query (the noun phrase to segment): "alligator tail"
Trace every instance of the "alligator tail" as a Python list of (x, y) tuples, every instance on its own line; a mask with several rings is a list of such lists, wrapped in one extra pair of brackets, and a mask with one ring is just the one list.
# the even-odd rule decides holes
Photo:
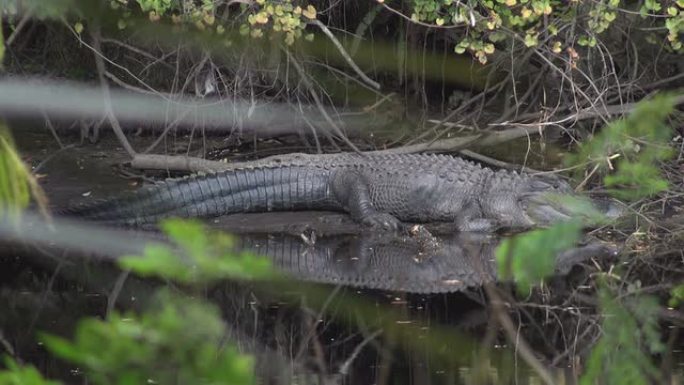
[(340, 209), (329, 195), (328, 181), (329, 175), (326, 170), (308, 167), (288, 167), (253, 168), (197, 175), (169, 180), (152, 186), (143, 188), (127, 196), (97, 202), (66, 210), (62, 214), (111, 225), (126, 226), (137, 226), (154, 224), (162, 218), (175, 217), (187, 218), (196, 217), (213, 217), (227, 214), (245, 212), (281, 211), (313, 209)]

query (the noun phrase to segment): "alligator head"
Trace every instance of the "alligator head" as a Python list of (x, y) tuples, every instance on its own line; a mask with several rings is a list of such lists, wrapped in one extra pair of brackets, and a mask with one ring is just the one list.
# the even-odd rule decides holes
[(568, 183), (553, 176), (538, 176), (533, 177), (523, 186), (518, 198), (519, 204), (527, 221), (534, 227), (545, 227), (558, 222), (579, 219), (588, 227), (594, 226), (610, 219), (614, 219), (624, 215), (625, 211), (623, 207), (618, 204), (607, 199), (591, 199), (575, 193)]

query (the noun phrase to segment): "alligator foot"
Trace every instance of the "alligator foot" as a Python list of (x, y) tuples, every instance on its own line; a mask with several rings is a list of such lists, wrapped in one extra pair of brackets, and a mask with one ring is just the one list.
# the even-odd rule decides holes
[(464, 232), (494, 232), (500, 227), (496, 221), (488, 219), (480, 218), (475, 219), (467, 219), (462, 221), (458, 223), (458, 227), (459, 231)]
[(304, 231), (299, 234), (299, 236), (306, 245), (310, 247), (314, 246), (316, 243), (317, 238), (316, 233), (313, 229), (307, 229), (307, 231)]
[(297, 236), (301, 234), (305, 234), (311, 231), (313, 231), (311, 224), (307, 223), (295, 223), (287, 226), (286, 227), (286, 233), (291, 234)]
[(419, 247), (418, 253), (414, 259), (417, 263), (423, 260), (425, 256), (429, 256), (434, 255), (440, 246), (440, 242), (425, 226), (416, 224), (412, 226), (408, 231), (410, 238), (416, 242)]
[(360, 220), (363, 224), (370, 227), (374, 229), (381, 229), (389, 231), (396, 231), (400, 229), (401, 223), (398, 219), (391, 215), (386, 213), (374, 213), (365, 216)]

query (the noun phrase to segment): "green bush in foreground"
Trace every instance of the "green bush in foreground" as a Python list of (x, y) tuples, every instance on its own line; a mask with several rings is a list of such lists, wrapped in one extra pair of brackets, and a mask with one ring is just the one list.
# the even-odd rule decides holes
[(603, 316), (603, 335), (592, 351), (586, 363), (586, 370), (581, 380), (580, 385), (604, 384), (609, 385), (643, 385), (657, 383), (663, 383), (658, 370), (651, 359), (651, 355), (664, 352), (664, 347), (660, 340), (660, 335), (658, 327), (658, 315), (659, 306), (655, 298), (648, 296), (640, 296), (625, 300), (621, 303), (611, 294), (607, 288), (602, 288), (599, 292), (600, 305)]
[[(587, 168), (591, 167), (613, 169), (612, 173), (604, 176), (604, 182), (607, 186), (616, 187), (609, 192), (623, 199), (635, 199), (652, 195), (667, 188), (668, 182), (662, 177), (658, 168), (658, 162), (669, 158), (672, 153), (668, 143), (672, 130), (666, 123), (666, 118), (674, 111), (674, 95), (656, 96), (658, 97), (640, 103), (628, 117), (617, 120), (606, 127), (588, 143), (582, 146), (577, 154), (569, 157), (568, 166), (582, 164)], [(517, 280), (520, 290), (526, 291), (533, 284), (552, 274), (557, 253), (571, 248), (579, 238), (583, 223), (570, 222), (558, 224), (548, 229), (533, 231), (507, 239), (496, 249), (500, 276)], [(579, 199), (563, 197), (558, 197), (575, 212), (581, 213), (588, 218), (590, 223), (601, 223), (601, 215), (593, 210), (587, 202)]]
[(0, 371), (0, 385), (58, 385), (61, 383), (45, 379), (34, 367), (29, 365), (25, 366), (20, 365), (15, 361), (9, 357), (5, 357), (4, 363), (7, 368), (8, 369)]
[(79, 323), (73, 342), (59, 337), (44, 335), (43, 339), (49, 351), (61, 358), (84, 367), (88, 380), (97, 385), (129, 385), (150, 383), (167, 384), (254, 384), (253, 358), (239, 353), (234, 346), (221, 344), (225, 340), (224, 325), (217, 308), (196, 301), (176, 298), (164, 294), (159, 296), (160, 307), (140, 315), (132, 314), (121, 315), (114, 313), (105, 321), (87, 318)]
[(667, 118), (674, 111), (675, 95), (658, 95), (652, 99), (641, 102), (627, 117), (615, 120), (607, 126), (598, 134), (581, 146), (577, 154), (567, 158), (566, 166), (586, 164), (587, 167), (577, 169), (595, 168), (604, 175), (604, 184), (611, 189), (610, 193), (621, 199), (630, 200), (651, 196), (668, 188), (668, 182), (662, 177), (658, 163), (672, 157), (673, 151), (669, 144), (673, 129), (667, 124)]
[[(148, 383), (165, 384), (251, 384), (255, 382), (253, 357), (239, 353), (226, 339), (226, 330), (217, 308), (200, 300), (183, 297), (179, 294), (174, 296), (163, 290), (155, 297), (156, 306), (144, 313), (109, 314), (106, 320), (87, 318), (78, 323), (73, 341), (60, 337), (44, 334), (42, 339), (47, 349), (57, 357), (83, 368), (88, 382), (98, 385), (136, 385)], [(209, 231), (196, 222), (171, 219), (161, 223), (161, 227), (177, 247), (157, 245), (148, 246), (143, 256), (129, 256), (121, 259), (121, 266), (143, 276), (153, 275), (191, 285), (201, 285), (215, 280), (235, 278), (241, 279), (260, 278), (272, 275), (270, 261), (247, 253), (232, 252), (232, 238), (222, 233)], [(7, 359), (7, 370), (0, 370), (0, 385), (54, 385), (58, 383), (46, 380), (31, 366), (19, 366)]]
[[(611, 192), (616, 196), (626, 199), (634, 199), (653, 195), (667, 188), (668, 184), (659, 171), (658, 162), (669, 158), (672, 153), (668, 143), (672, 131), (665, 121), (674, 109), (674, 95), (665, 95), (641, 102), (629, 116), (611, 123), (589, 142), (581, 147), (577, 154), (569, 158), (569, 166), (583, 164), (589, 168), (612, 170), (613, 172), (604, 176), (606, 186), (615, 187)], [(601, 384), (619, 384), (636, 385), (649, 384), (658, 378), (659, 374), (650, 356), (663, 350), (657, 326), (658, 303), (652, 296), (636, 296), (625, 303), (620, 302), (611, 295), (606, 283), (601, 280), (599, 291), (600, 305), (603, 316), (603, 335), (589, 356), (586, 371), (582, 377), (582, 385)], [(496, 252), (500, 276), (514, 280), (520, 292), (529, 291), (530, 286), (552, 274), (557, 254), (572, 247), (581, 236), (582, 222), (568, 222), (558, 224), (548, 229), (533, 231), (507, 239), (499, 247)], [(680, 286), (672, 290), (670, 305), (677, 305), (683, 296), (684, 290)], [(588, 209), (579, 203), (579, 211)], [(589, 216), (599, 220), (594, 214)]]
[(30, 201), (30, 189), (29, 184), (30, 174), (14, 149), (13, 141), (6, 127), (0, 121), (0, 218), (8, 216), (12, 216), (16, 217), (23, 209), (27, 207)]
[(200, 223), (195, 221), (175, 219), (161, 221), (160, 226), (162, 230), (178, 247), (174, 249), (168, 245), (153, 244), (146, 247), (143, 256), (124, 256), (119, 261), (120, 266), (125, 269), (129, 269), (142, 276), (157, 276), (188, 284), (195, 284), (228, 279), (246, 279), (265, 278), (273, 275), (270, 260), (247, 252), (235, 250), (232, 237), (219, 231), (209, 231)]

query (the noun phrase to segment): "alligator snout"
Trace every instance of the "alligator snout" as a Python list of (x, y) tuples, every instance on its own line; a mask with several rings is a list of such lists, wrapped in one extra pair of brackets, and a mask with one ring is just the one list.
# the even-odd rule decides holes
[(607, 220), (613, 220), (619, 218), (627, 213), (627, 208), (621, 203), (606, 198), (592, 199), (583, 196), (549, 193), (533, 195), (523, 207), (528, 217), (539, 226), (546, 226), (555, 223), (575, 219), (580, 219), (584, 222), (593, 225), (604, 223)]

